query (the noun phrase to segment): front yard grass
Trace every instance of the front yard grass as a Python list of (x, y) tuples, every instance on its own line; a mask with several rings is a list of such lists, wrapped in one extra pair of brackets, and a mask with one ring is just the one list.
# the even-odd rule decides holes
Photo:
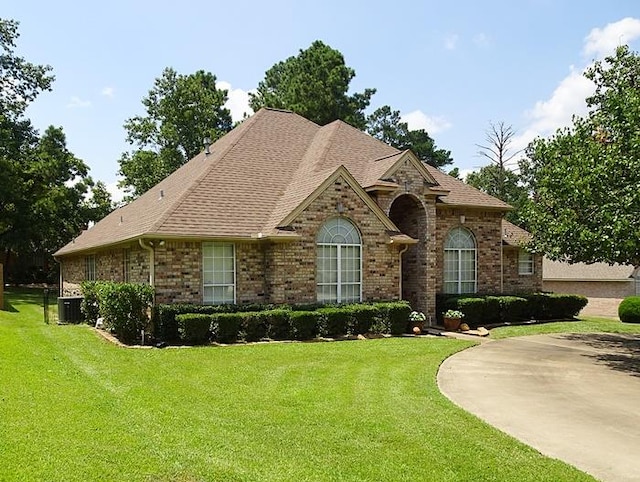
[(108, 343), (89, 327), (45, 325), (38, 299), (25, 292), (8, 292), (9, 311), (0, 311), (0, 480), (223, 481), (543, 481), (578, 481), (594, 479), (572, 467), (544, 456), (459, 409), (440, 394), (436, 384), (436, 371), (444, 358), (471, 345), (465, 341), (440, 338), (406, 338), (330, 343), (283, 343), (179, 349), (126, 349)]
[(533, 325), (508, 326), (492, 329), (490, 335), (492, 339), (498, 339), (511, 337), (555, 333), (591, 333), (602, 332), (607, 333), (640, 334), (640, 324), (623, 323), (616, 319), (596, 317), (581, 317), (576, 321), (544, 323)]

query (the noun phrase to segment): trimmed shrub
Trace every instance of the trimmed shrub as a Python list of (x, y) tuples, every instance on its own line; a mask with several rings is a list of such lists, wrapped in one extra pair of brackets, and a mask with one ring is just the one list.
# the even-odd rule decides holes
[(154, 307), (152, 314), (153, 331), (155, 339), (164, 341), (168, 343), (176, 343), (180, 342), (180, 336), (176, 316), (183, 314), (211, 314), (229, 312), (235, 309), (235, 305), (206, 305), (184, 304), (161, 304)]
[(198, 345), (207, 343), (210, 335), (210, 328), (212, 321), (212, 316), (204, 314), (182, 314), (176, 316), (180, 337), (183, 342), (190, 345)]
[(377, 305), (379, 310), (386, 319), (389, 327), (389, 333), (393, 335), (399, 335), (407, 332), (409, 328), (409, 316), (412, 310), (412, 309), (408, 302), (404, 301), (397, 301), (395, 302), (390, 302), (379, 304)]
[(261, 312), (250, 312), (242, 313), (241, 331), (245, 341), (250, 342), (255, 342), (267, 337), (269, 329), (269, 315), (270, 311), (263, 311)]
[(349, 323), (349, 315), (347, 310), (339, 307), (326, 307), (316, 310), (321, 315), (320, 326), (320, 333), (325, 336), (336, 338), (347, 334)]
[(245, 315), (244, 313), (218, 313), (210, 315), (211, 325), (210, 331), (211, 330), (214, 340), (221, 343), (235, 343), (238, 339), (242, 321)]
[(486, 296), (485, 299), (484, 316), (482, 320), (483, 324), (500, 322), (501, 317), (501, 302), (500, 304), (501, 296)]
[(620, 304), (618, 308), (618, 315), (621, 321), (627, 323), (640, 323), (640, 296), (631, 296), (624, 299)]
[(290, 310), (284, 309), (276, 309), (264, 312), (269, 327), (268, 334), (269, 337), (278, 340), (292, 339), (292, 330), (290, 322), (290, 314), (294, 312)]
[(511, 296), (501, 296), (497, 297), (500, 303), (500, 320), (503, 322), (510, 322), (523, 321), (528, 319), (529, 310), (528, 305), (529, 303), (527, 299), (521, 297)]
[(467, 298), (461, 298), (457, 299), (457, 305), (456, 310), (460, 311), (465, 315), (464, 322), (475, 327), (476, 327), (484, 323), (487, 303), (484, 298), (476, 298), (471, 297)]
[(316, 311), (290, 311), (290, 322), (294, 339), (299, 340), (307, 340), (315, 338), (318, 334), (319, 322), (322, 315)]
[(553, 293), (547, 295), (550, 315), (551, 319), (568, 319), (577, 316), (581, 310), (585, 307), (588, 302), (587, 298), (581, 295), (565, 294), (557, 294)]
[(378, 314), (378, 309), (375, 305), (357, 304), (352, 304), (350, 305), (345, 305), (344, 309), (348, 312), (350, 317), (349, 330), (351, 334), (365, 334), (370, 332)]
[(153, 300), (154, 290), (150, 285), (142, 284), (123, 283), (103, 282), (97, 291), (98, 295), (100, 316), (104, 319), (105, 327), (113, 331), (120, 340), (125, 343), (132, 343), (138, 339), (142, 331), (147, 329), (149, 325), (149, 320), (147, 313), (151, 306)]
[(83, 281), (81, 284), (81, 290), (83, 297), (81, 304), (81, 310), (84, 320), (87, 324), (93, 325), (100, 316), (99, 307), (99, 297), (98, 293), (103, 283), (99, 281)]

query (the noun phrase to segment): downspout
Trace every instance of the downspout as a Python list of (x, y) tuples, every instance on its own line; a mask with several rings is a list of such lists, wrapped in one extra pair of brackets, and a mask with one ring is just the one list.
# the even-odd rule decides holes
[(149, 252), (149, 282), (150, 286), (155, 287), (155, 252), (152, 246), (147, 245), (142, 238), (139, 238), (139, 245), (145, 250)]
[(399, 284), (399, 300), (402, 300), (403, 277), (402, 264), (402, 255), (409, 249), (409, 245), (405, 244), (403, 248), (399, 251), (399, 267), (400, 271)]
[(57, 258), (53, 259), (58, 263), (59, 267), (59, 292), (58, 296), (60, 297), (64, 296), (63, 283), (64, 283), (63, 272), (63, 266), (62, 261)]
[(500, 293), (503, 294), (504, 292), (504, 244), (501, 238), (500, 242), (501, 246), (501, 252), (500, 265), (501, 269), (500, 276)]

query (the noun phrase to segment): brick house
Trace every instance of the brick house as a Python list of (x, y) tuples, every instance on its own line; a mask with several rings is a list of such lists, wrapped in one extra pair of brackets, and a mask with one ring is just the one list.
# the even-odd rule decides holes
[(136, 200), (110, 214), (54, 254), (61, 265), (61, 294), (71, 294), (81, 281), (97, 279), (150, 283), (156, 288), (156, 302), (220, 303), (267, 302), (272, 303), (319, 302), (344, 302), (403, 298), (432, 317), (435, 313), (435, 293), (512, 292), (541, 289), (541, 260), (520, 250), (517, 243), (506, 234), (518, 229), (501, 219), (510, 206), (420, 162), (411, 151), (399, 151), (340, 121), (321, 127), (290, 111), (262, 109)]

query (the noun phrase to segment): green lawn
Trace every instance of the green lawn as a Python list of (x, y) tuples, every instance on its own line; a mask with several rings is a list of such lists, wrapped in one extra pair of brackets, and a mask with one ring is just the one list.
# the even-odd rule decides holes
[(585, 474), (561, 462), (546, 457), (485, 424), (450, 403), (437, 389), (436, 374), (440, 362), (451, 354), (470, 346), (469, 342), (440, 338), (403, 338), (331, 343), (279, 343), (241, 346), (176, 349), (127, 349), (112, 345), (86, 326), (45, 325), (38, 299), (21, 292), (8, 295), (10, 311), (0, 311), (0, 480), (245, 481), (543, 481), (594, 480)]
[(640, 324), (635, 324), (623, 323), (618, 320), (608, 318), (588, 317), (580, 317), (579, 321), (564, 322), (544, 323), (535, 325), (510, 326), (491, 329), (491, 339), (498, 339), (510, 337), (554, 333), (583, 333), (592, 332), (623, 333), (640, 334)]

